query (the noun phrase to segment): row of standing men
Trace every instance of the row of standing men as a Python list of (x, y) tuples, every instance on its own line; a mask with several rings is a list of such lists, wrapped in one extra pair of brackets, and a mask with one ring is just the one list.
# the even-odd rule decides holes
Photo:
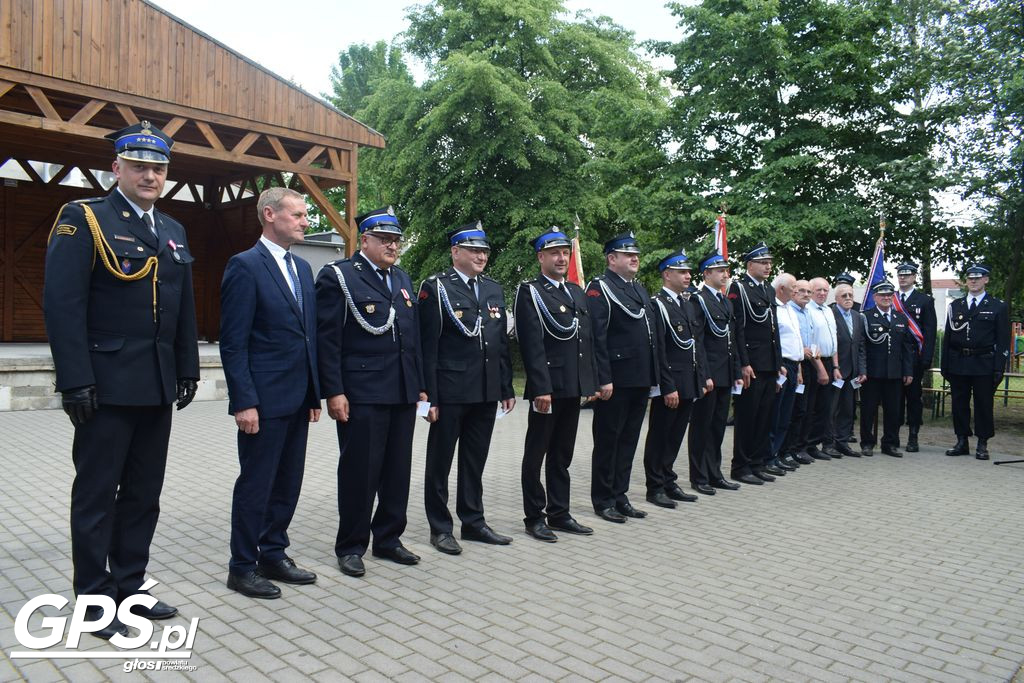
[[(504, 545), (512, 541), (490, 528), (484, 517), (481, 479), (497, 412), (514, 408), (506, 303), (501, 285), (483, 274), (491, 250), (481, 224), (469, 224), (449, 234), (453, 268), (427, 279), (418, 290), (397, 264), (402, 228), (390, 207), (359, 216), (359, 253), (325, 266), (314, 280), (310, 265), (289, 251), (308, 228), (304, 198), (282, 187), (263, 192), (257, 206), (263, 233), (257, 245), (229, 260), (222, 285), (221, 355), (238, 436), (240, 471), (233, 493), (228, 587), (251, 597), (274, 598), (281, 594), (274, 581), (303, 585), (317, 579), (287, 556), (288, 529), (301, 488), (308, 424), (319, 419), (322, 397), (337, 425), (339, 529), (334, 547), (342, 572), (360, 577), (364, 552), (407, 565), (420, 560), (402, 545), (410, 480), (412, 436), (418, 402), (430, 424), (424, 495), (433, 546), (451, 555), (461, 552), (448, 506), (447, 480), (457, 447), (460, 456), (456, 506), (463, 540)], [(767, 440), (789, 381), (776, 318), (778, 304), (766, 285), (772, 257), (763, 243), (744, 255), (748, 275), (729, 285), (728, 262), (715, 252), (693, 265), (681, 250), (659, 263), (663, 287), (652, 298), (637, 281), (640, 248), (632, 234), (618, 235), (604, 245), (608, 268), (584, 289), (566, 280), (572, 241), (555, 227), (531, 241), (541, 273), (518, 287), (513, 309), (530, 405), (522, 468), (524, 523), (529, 536), (554, 543), (557, 533), (592, 534), (569, 513), (569, 472), (583, 397), (594, 397), (591, 502), (598, 517), (616, 523), (646, 516), (626, 496), (644, 415), (651, 409), (644, 459), (648, 501), (665, 508), (696, 498), (678, 486), (673, 466), (689, 425), (690, 481), (699, 494), (740, 487), (723, 476), (721, 447), (730, 395), (735, 393), (736, 432), (731, 477), (757, 486), (792, 464)], [(173, 140), (145, 122), (114, 133), (116, 188), (106, 197), (70, 203), (59, 212), (48, 245), (44, 296), (46, 320), (63, 404), (75, 427), (72, 538), (75, 595), (106, 595), (115, 604), (145, 592), (145, 570), (158, 515), (172, 411), (191, 402), (199, 377), (190, 252), (182, 225), (153, 207), (165, 181)], [(951, 348), (966, 358), (985, 359), (984, 315), (970, 310), (951, 327), (961, 338)], [(113, 614), (99, 608), (89, 613), (101, 638), (128, 632)], [(152, 620), (173, 617), (178, 610), (155, 598), (132, 611)], [(699, 270), (705, 285), (691, 293), (691, 271)], [(985, 297), (994, 312), (993, 330), (1000, 324), (997, 302)], [(842, 364), (831, 369), (846, 378), (851, 370)], [(988, 345), (988, 363), (1000, 347)]]

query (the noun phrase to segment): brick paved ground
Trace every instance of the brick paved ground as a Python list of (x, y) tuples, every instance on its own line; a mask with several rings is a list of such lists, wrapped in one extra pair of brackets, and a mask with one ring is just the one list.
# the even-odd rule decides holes
[[(237, 470), (232, 424), (223, 402), (206, 402), (176, 414), (162, 515), (149, 571), (162, 584), (153, 592), (201, 622), (190, 662), (195, 680), (445, 680), (620, 680), (1006, 681), (1024, 659), (1024, 514), (1024, 465), (997, 467), (968, 458), (944, 458), (948, 433), (926, 429), (923, 452), (898, 460), (883, 456), (814, 464), (774, 484), (721, 493), (671, 512), (653, 508), (643, 501), (642, 465), (634, 471), (632, 498), (650, 517), (620, 526), (598, 521), (588, 508), (590, 412), (584, 412), (573, 475), (574, 515), (598, 530), (592, 538), (563, 536), (556, 545), (541, 544), (523, 534), (518, 470), (526, 413), (521, 406), (498, 426), (486, 477), (487, 516), (493, 527), (516, 538), (507, 549), (466, 543), (462, 557), (443, 556), (430, 547), (420, 491), (426, 426), (417, 427), (410, 523), (404, 543), (425, 558), (418, 567), (406, 568), (368, 557), (365, 579), (341, 576), (334, 562), (336, 444), (330, 420), (312, 429), (305, 486), (291, 534), (293, 558), (321, 575), (316, 586), (283, 587), (284, 598), (266, 602), (247, 599), (225, 588), (230, 490)], [(70, 425), (60, 411), (0, 413), (0, 680), (137, 680), (146, 673), (123, 674), (120, 662), (13, 660), (15, 615), (30, 597), (52, 591), (70, 597), (70, 560), (66, 511), (70, 485)], [(106, 650), (109, 645), (86, 635), (89, 648)], [(1006, 443), (996, 439), (992, 447), (1006, 457)], [(161, 671), (160, 681), (184, 676)]]

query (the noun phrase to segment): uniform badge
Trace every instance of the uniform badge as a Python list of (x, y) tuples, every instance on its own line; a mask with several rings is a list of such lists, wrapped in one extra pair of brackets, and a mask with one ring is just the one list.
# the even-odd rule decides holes
[(400, 290), (404, 298), (407, 307), (412, 307), (413, 304), (407, 291), (405, 288), (401, 288)]
[(684, 329), (682, 324), (678, 324), (677, 327), (677, 331), (679, 332), (683, 332), (683, 328)]
[(175, 261), (180, 262), (181, 262), (181, 258), (180, 254), (176, 251), (173, 252), (173, 257)]
[(375, 312), (376, 308), (375, 304), (368, 304), (365, 306), (365, 310), (367, 314), (371, 314)]
[(57, 225), (56, 232), (57, 235), (62, 235), (73, 236), (77, 230), (77, 226), (70, 225), (66, 224)]
[(494, 319), (500, 318), (500, 309), (498, 305), (488, 304), (488, 308), (490, 312), (490, 317)]
[(144, 252), (144, 248), (142, 246), (138, 246), (137, 249), (138, 252)]
[(129, 274), (131, 271), (131, 267), (132, 265), (130, 260), (126, 258), (121, 263), (122, 270), (125, 274)]
[(425, 288), (420, 291), (418, 298), (421, 300), (427, 299), (429, 295)]
[(463, 316), (463, 311), (461, 310), (457, 310), (459, 311), (455, 311), (455, 315), (456, 319), (461, 319)]
[(567, 312), (567, 309), (565, 305), (560, 305), (559, 310), (563, 313)]
[(123, 211), (122, 213), (122, 217), (124, 218), (128, 218), (130, 217), (130, 213), (127, 211)]
[(122, 235), (114, 234), (113, 236), (115, 240), (130, 242), (134, 243), (136, 240), (134, 237)]

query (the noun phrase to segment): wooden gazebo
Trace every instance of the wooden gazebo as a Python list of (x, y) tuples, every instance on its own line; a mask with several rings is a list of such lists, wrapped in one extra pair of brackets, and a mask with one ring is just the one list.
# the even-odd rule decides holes
[[(106, 193), (111, 186), (112, 149), (104, 134), (146, 119), (175, 137), (167, 188), (158, 206), (186, 225), (191, 249), (197, 258), (194, 277), (200, 337), (215, 340), (219, 321), (219, 284), (227, 258), (253, 244), (260, 233), (254, 204), (260, 188), (270, 184), (287, 185), (305, 194), (344, 237), (349, 251), (354, 245), (358, 146), (383, 147), (386, 141), (376, 132), (144, 0), (0, 0), (0, 303), (0, 342), (46, 341), (41, 298), (46, 239), (60, 205), (72, 199)], [(344, 190), (344, 212), (335, 210), (324, 191), (339, 187)]]

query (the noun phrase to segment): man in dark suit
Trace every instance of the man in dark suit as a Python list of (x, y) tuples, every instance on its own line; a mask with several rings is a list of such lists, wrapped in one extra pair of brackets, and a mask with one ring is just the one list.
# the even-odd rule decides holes
[(783, 365), (775, 309), (775, 295), (768, 282), (772, 266), (772, 254), (762, 241), (742, 257), (748, 272), (730, 286), (728, 297), (733, 304), (737, 326), (737, 348), (740, 360), (743, 383), (742, 393), (735, 399), (735, 424), (732, 466), (732, 478), (743, 481), (751, 475), (768, 483), (786, 472), (774, 466), (768, 435), (771, 431), (779, 376), (787, 373)]
[[(199, 374), (197, 336), (190, 254), (183, 225), (153, 207), (164, 187), (172, 142), (166, 134), (144, 121), (107, 136), (114, 142), (116, 157), (112, 165), (117, 187), (106, 197), (75, 201), (61, 208), (49, 237), (43, 298), (45, 319), (63, 407), (75, 428), (72, 455), (76, 473), (71, 495), (71, 532), (75, 596), (104, 596), (118, 603), (143, 591), (150, 546), (157, 522), (172, 415), (171, 404), (182, 410), (195, 396)], [(89, 606), (85, 613), (97, 636), (108, 639), (117, 633), (127, 636), (127, 627), (100, 606)], [(134, 612), (152, 620), (174, 617), (177, 609), (146, 595), (151, 606), (136, 606)]]
[(353, 577), (366, 573), (362, 558), (373, 536), (373, 555), (405, 565), (417, 564), (420, 558), (402, 545), (400, 538), (406, 527), (416, 401), (428, 401), (422, 369), (418, 317), (413, 287), (409, 275), (396, 265), (403, 232), (391, 206), (357, 217), (360, 249), (354, 256), (325, 265), (317, 276), (317, 336), (320, 386), (331, 418), (337, 421), (340, 456), (338, 476), (339, 528), (334, 549), (342, 572)]
[(315, 583), (316, 574), (298, 567), (286, 553), (289, 542), (287, 531), (297, 504), (303, 477), (309, 423), (318, 421), (320, 413), (314, 285), (310, 265), (288, 249), (303, 240), (308, 223), (305, 199), (296, 191), (274, 186), (261, 192), (256, 208), (264, 232), (256, 245), (228, 260), (221, 287), (220, 351), (229, 395), (229, 410), (237, 426), (240, 472), (233, 490), (228, 587), (249, 597), (268, 599), (280, 597), (281, 591), (271, 580), (292, 584)]
[[(730, 278), (728, 262), (716, 251), (701, 259), (699, 267), (703, 277), (703, 285), (690, 299), (705, 353), (707, 379), (711, 381), (710, 390), (703, 397), (696, 400), (692, 409), (688, 442), (690, 483), (694, 490), (705, 495), (713, 495), (715, 489), (736, 490), (739, 485), (726, 479), (721, 471), (722, 447), (729, 407), (729, 401), (733, 387), (742, 384), (736, 341), (736, 324), (731, 305), (722, 293)], [(764, 483), (759, 478), (749, 475), (742, 480), (755, 486)]]
[(659, 379), (657, 341), (654, 331), (652, 304), (644, 287), (635, 280), (639, 265), (639, 247), (632, 233), (616, 235), (603, 246), (608, 270), (592, 280), (587, 287), (588, 309), (594, 323), (594, 343), (601, 401), (594, 405), (591, 500), (598, 517), (621, 524), (629, 517), (642, 519), (647, 513), (635, 509), (627, 498), (630, 476), (649, 395)]
[(648, 430), (645, 444), (644, 461), (648, 501), (660, 507), (675, 508), (678, 501), (693, 502), (698, 497), (683, 492), (676, 482), (678, 478), (673, 467), (687, 430), (694, 400), (703, 397), (713, 384), (706, 377), (706, 363), (702, 341), (703, 325), (698, 325), (697, 315), (690, 304), (691, 264), (685, 252), (681, 250), (664, 257), (659, 264), (663, 287), (653, 298), (657, 337), (660, 341), (660, 374), (658, 394), (651, 398)]
[[(847, 272), (841, 272), (835, 276), (833, 283), (834, 288), (844, 284), (853, 288), (856, 280), (852, 275)], [(861, 311), (861, 304), (853, 300), (852, 310), (859, 312)]]
[(1007, 304), (986, 292), (990, 271), (985, 264), (973, 264), (966, 272), (968, 296), (952, 302), (947, 311), (945, 333), (943, 339), (941, 365), (942, 374), (950, 383), (954, 429), (957, 437), (957, 444), (945, 454), (951, 456), (967, 455), (969, 451), (969, 438), (972, 434), (971, 423), (971, 400), (973, 395), (974, 415), (974, 433), (977, 437), (976, 458), (983, 461), (989, 458), (987, 443), (994, 435), (993, 407), (994, 393), (1002, 380), (1009, 358), (1011, 338)]
[(905, 262), (896, 267), (899, 289), (897, 296), (899, 307), (905, 315), (916, 323), (922, 334), (922, 343), (916, 348), (912, 383), (906, 386), (900, 404), (900, 424), (907, 423), (909, 432), (906, 448), (906, 452), (919, 452), (918, 436), (923, 420), (923, 397), (922, 383), (924, 374), (932, 365), (937, 333), (937, 321), (933, 297), (915, 287), (918, 273), (918, 266), (911, 262)]
[(873, 285), (871, 291), (875, 305), (865, 311), (866, 329), (866, 380), (861, 389), (862, 406), (860, 431), (862, 454), (871, 456), (877, 439), (875, 428), (878, 407), (881, 403), (883, 411), (883, 434), (881, 440), (881, 452), (892, 457), (903, 457), (898, 448), (899, 417), (898, 412), (902, 386), (911, 382), (916, 344), (908, 328), (906, 317), (892, 307), (894, 288), (892, 284), (883, 280)]
[(835, 288), (835, 302), (832, 309), (836, 324), (838, 347), (838, 363), (844, 383), (835, 393), (833, 407), (832, 449), (847, 457), (860, 457), (859, 453), (848, 447), (848, 438), (853, 434), (854, 416), (854, 381), (859, 386), (866, 380), (865, 322), (862, 314), (853, 309), (854, 299), (854, 291), (851, 285), (841, 284)]
[(457, 443), (459, 452), (456, 510), (462, 524), (462, 539), (505, 546), (513, 539), (496, 533), (486, 524), (483, 507), (482, 478), (491, 440), (498, 401), (503, 412), (508, 413), (515, 404), (507, 329), (506, 307), (501, 284), (483, 274), (491, 249), (479, 220), (448, 233), (453, 267), (447, 271), (433, 275), (422, 283), (418, 297), (425, 383), (431, 403), (427, 418), (431, 424), (427, 442), (424, 501), (431, 532), (430, 543), (443, 553), (458, 555), (462, 549), (453, 535), (453, 521), (448, 508), (448, 479)]
[[(554, 542), (558, 539), (552, 529), (574, 534), (589, 535), (594, 530), (580, 524), (569, 514), (570, 481), (568, 469), (571, 463), (577, 434), (581, 398), (595, 395), (597, 384), (591, 321), (583, 289), (566, 279), (571, 253), (571, 242), (557, 225), (531, 241), (540, 266), (540, 277), (522, 282), (518, 288), (514, 308), (516, 332), (526, 373), (525, 398), (531, 401), (521, 474), (526, 533), (539, 541)], [(545, 469), (547, 495), (539, 477), (542, 463)]]

